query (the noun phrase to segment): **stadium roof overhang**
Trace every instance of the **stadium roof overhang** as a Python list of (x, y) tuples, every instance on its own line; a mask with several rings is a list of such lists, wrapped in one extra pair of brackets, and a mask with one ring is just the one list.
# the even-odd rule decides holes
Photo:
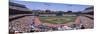
[(9, 9), (17, 10), (22, 11), (33, 11), (26, 8), (24, 8), (13, 6), (9, 6)]
[(80, 13), (89, 13), (95, 11), (92, 9), (88, 10), (85, 10)]

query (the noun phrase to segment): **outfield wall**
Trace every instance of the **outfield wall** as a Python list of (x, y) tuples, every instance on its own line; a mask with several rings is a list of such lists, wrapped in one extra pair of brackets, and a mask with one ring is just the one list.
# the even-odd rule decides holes
[[(39, 16), (58, 16), (55, 14), (39, 14)], [(76, 16), (76, 14), (62, 14), (62, 16)]]

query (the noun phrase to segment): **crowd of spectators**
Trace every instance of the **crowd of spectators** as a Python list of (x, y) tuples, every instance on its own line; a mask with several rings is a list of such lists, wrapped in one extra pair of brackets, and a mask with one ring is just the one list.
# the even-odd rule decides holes
[(46, 25), (43, 23), (36, 25), (34, 21), (34, 17), (33, 19), (34, 16), (28, 16), (24, 17), (20, 19), (15, 20), (9, 23), (9, 32), (18, 32), (22, 33), (27, 32), (41, 32), (54, 31), (61, 31), (68, 30), (81, 29), (85, 29), (84, 25), (82, 24), (72, 24), (68, 26), (65, 26), (68, 24), (64, 25), (63, 25), (55, 27), (50, 27)]
[(79, 29), (83, 29), (86, 28), (82, 25), (78, 24), (73, 24), (69, 26), (62, 25), (58, 27), (50, 27), (43, 24), (40, 24), (37, 26), (36, 27), (34, 23), (33, 25), (32, 23), (30, 32), (41, 32), (54, 31), (61, 31), (68, 30)]

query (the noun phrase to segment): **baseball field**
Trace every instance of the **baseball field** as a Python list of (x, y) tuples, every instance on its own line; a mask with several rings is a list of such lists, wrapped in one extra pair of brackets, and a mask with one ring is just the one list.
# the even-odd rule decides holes
[(46, 23), (57, 24), (63, 24), (67, 23), (74, 22), (76, 18), (76, 16), (39, 16), (39, 18), (42, 23)]

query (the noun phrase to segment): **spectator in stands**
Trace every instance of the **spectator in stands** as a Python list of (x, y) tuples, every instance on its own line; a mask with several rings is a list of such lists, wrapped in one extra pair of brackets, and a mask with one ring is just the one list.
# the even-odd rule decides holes
[(35, 26), (35, 25), (34, 21), (31, 25), (31, 30), (29, 31), (34, 32)]
[(61, 30), (65, 30), (64, 27), (64, 25), (59, 26), (61, 27)]
[(15, 30), (11, 29), (9, 29), (9, 34), (14, 34)]
[(60, 27), (57, 28), (59, 29), (57, 30), (62, 31), (62, 28)]
[(84, 25), (81, 25), (81, 29), (85, 29)]
[(19, 34), (19, 31), (15, 31), (15, 33), (13, 34)]
[(64, 31), (65, 30), (69, 30), (73, 28), (67, 26), (63, 26)]
[(76, 26), (76, 24), (72, 24), (72, 26), (70, 27), (75, 28)]
[(59, 29), (56, 27), (51, 28), (55, 31), (57, 31)]
[(44, 24), (42, 24), (38, 25), (38, 26), (40, 30), (40, 32), (44, 32), (46, 27), (45, 26)]

